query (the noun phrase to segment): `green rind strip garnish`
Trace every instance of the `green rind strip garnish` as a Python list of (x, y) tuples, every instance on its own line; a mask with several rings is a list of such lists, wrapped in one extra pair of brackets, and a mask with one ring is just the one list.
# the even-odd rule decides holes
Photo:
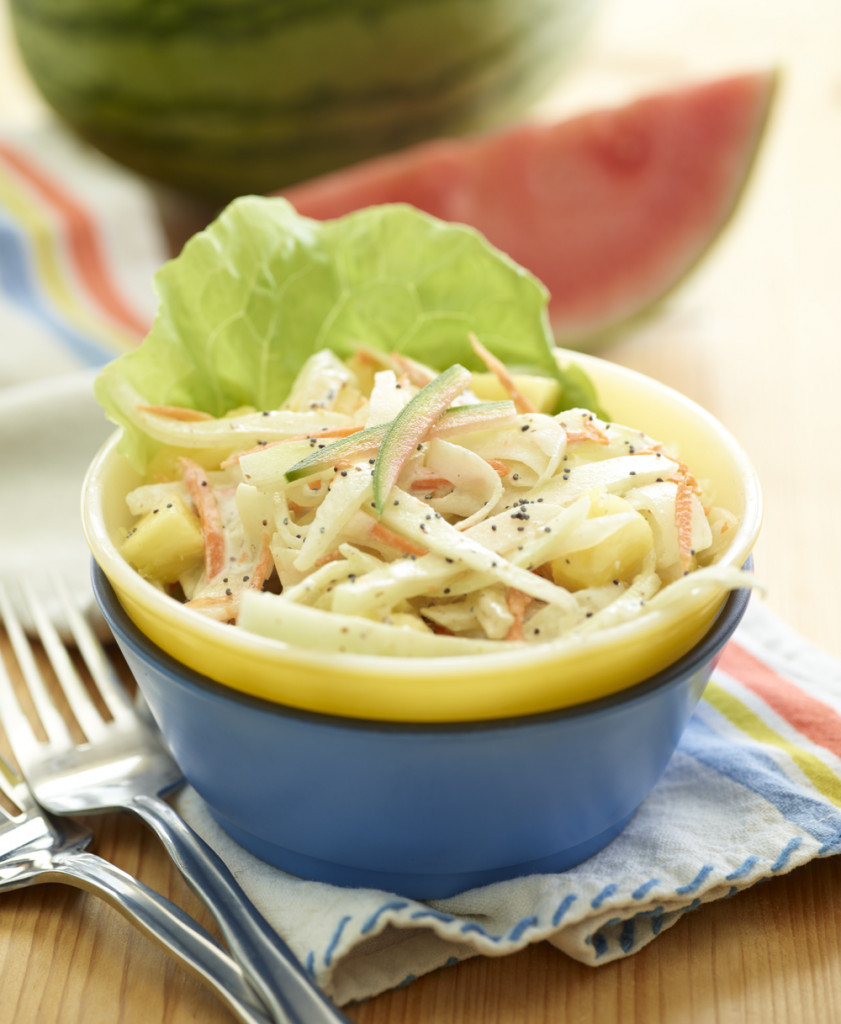
[(457, 397), (469, 386), (472, 376), (469, 370), (457, 363), (445, 370), (419, 391), (413, 397), (392, 421), (380, 447), (374, 467), (373, 480), (374, 505), (378, 516), (382, 513), (388, 495), (407, 459), (428, 434), (432, 426)]
[(285, 472), (285, 479), (290, 482), (343, 460), (377, 449), (383, 440), (391, 424), (388, 422), (367, 428), (318, 448)]
[(472, 426), (480, 427), (496, 420), (516, 415), (516, 409), (513, 402), (509, 400), (494, 401), (474, 403), (452, 407), (444, 411), (439, 419), (437, 424), (433, 426), (433, 433), (439, 434), (464, 430)]
[[(379, 447), (393, 420), (367, 428), (320, 447), (285, 472), (285, 479), (290, 482), (333, 465), (344, 459), (348, 459), (374, 450)], [(516, 410), (512, 402), (505, 400), (470, 404), (450, 408), (444, 411), (432, 429), (432, 433), (441, 434), (465, 430), (473, 426), (478, 428), (503, 418), (515, 415)]]

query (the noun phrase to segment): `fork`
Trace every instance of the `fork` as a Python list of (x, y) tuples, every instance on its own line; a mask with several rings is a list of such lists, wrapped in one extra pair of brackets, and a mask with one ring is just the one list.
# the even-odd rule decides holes
[[(111, 863), (86, 850), (93, 833), (72, 821), (58, 822), (38, 807), (24, 779), (0, 756), (0, 790), (19, 811), (16, 815), (0, 806), (0, 891), (8, 891), (43, 882), (64, 882), (100, 896), (209, 983), (244, 1024), (267, 1024), (265, 1014), (253, 1005), (254, 997), (240, 970), (207, 932), (176, 905)], [(0, 671), (0, 687), (6, 684), (4, 673)]]
[(251, 903), (223, 861), (162, 798), (185, 782), (150, 715), (139, 712), (121, 683), (105, 651), (84, 616), (69, 597), (60, 579), (54, 581), (54, 589), (62, 604), (69, 630), (111, 717), (104, 718), (96, 706), (57, 631), (29, 587), (22, 587), (37, 633), (71, 709), (88, 742), (77, 745), (42, 676), (30, 644), (5, 591), (0, 588), (0, 615), (47, 738), (40, 742), (15, 696), (1, 690), (0, 711), (17, 762), (39, 804), (58, 816), (123, 809), (138, 815), (157, 835), (183, 876), (212, 913), (233, 955), (274, 1020), (287, 1024), (335, 1024), (349, 1021), (317, 987), (282, 939)]

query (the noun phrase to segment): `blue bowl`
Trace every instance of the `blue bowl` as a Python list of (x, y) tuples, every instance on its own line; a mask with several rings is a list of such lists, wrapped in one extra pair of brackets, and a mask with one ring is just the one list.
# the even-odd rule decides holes
[(305, 878), (339, 885), (381, 889), (419, 900), (442, 898), (482, 885), (527, 874), (564, 871), (599, 851), (623, 829), (666, 768), (723, 648), (744, 615), (750, 591), (733, 591), (706, 637), (671, 667), (615, 695), (562, 710), (517, 718), (454, 724), (413, 724), (358, 720), (305, 712), (249, 696), (216, 683), (178, 663), (147, 639), (126, 615), (102, 571), (93, 564), (95, 597), (185, 776), (203, 798), (221, 827), (246, 849), (276, 867)]

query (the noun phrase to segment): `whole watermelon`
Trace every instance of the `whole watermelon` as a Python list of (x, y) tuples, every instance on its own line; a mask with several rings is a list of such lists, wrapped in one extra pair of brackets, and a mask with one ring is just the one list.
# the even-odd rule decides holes
[(224, 201), (237, 194), (268, 191), (431, 137), (456, 134), (501, 123), (525, 109), (551, 85), (589, 21), (596, 0), (10, 0), (14, 30), (29, 73), (52, 108), (82, 136), (110, 156), (149, 177), (214, 200)]

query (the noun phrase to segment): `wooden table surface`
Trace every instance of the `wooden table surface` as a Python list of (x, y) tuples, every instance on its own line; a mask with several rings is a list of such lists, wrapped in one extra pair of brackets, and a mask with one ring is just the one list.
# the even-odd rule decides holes
[[(841, 479), (834, 444), (841, 436), (841, 6), (833, 0), (616, 0), (606, 3), (597, 30), (549, 106), (563, 111), (699, 74), (771, 61), (784, 67), (784, 80), (766, 151), (737, 219), (696, 276), (657, 317), (601, 353), (666, 381), (707, 406), (739, 437), (760, 471), (766, 499), (765, 524), (756, 552), (757, 571), (768, 587), (767, 604), (816, 645), (841, 657), (841, 601), (836, 578), (841, 565)], [(479, 958), (445, 969), (346, 1011), (357, 1024), (545, 1024), (640, 1020), (646, 1024), (834, 1024), (841, 1019), (841, 859), (834, 856), (692, 913), (634, 957), (593, 969), (576, 963), (544, 944), (501, 959)], [(225, 1022), (230, 1016), (210, 994), (101, 902), (68, 888), (52, 885), (3, 896), (0, 909), (0, 1020), (12, 1024)], [(128, 818), (97, 819), (97, 850), (179, 902), (209, 924), (151, 836)], [(15, 58), (0, 12), (0, 125), (29, 123), (42, 115), (42, 108)]]

